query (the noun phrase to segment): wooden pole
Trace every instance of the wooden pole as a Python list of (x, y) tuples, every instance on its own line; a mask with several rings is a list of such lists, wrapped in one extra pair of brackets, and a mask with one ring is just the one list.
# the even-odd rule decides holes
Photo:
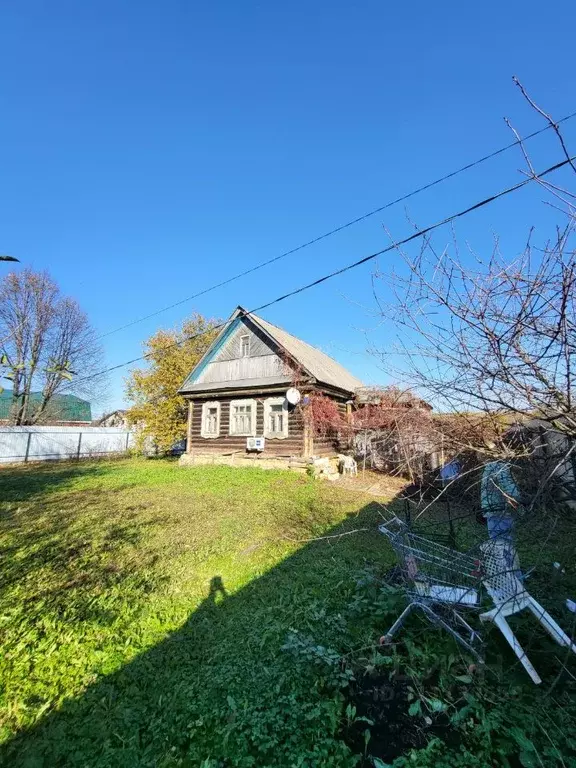
[(348, 400), (350, 401), (346, 401), (345, 405), (346, 409), (346, 419), (348, 423), (352, 423), (352, 401)]
[(191, 455), (192, 451), (192, 431), (193, 407), (193, 403), (190, 399), (188, 406), (187, 434), (186, 453)]
[(29, 457), (30, 445), (31, 444), (32, 432), (28, 432), (27, 442), (26, 447), (25, 453), (24, 462), (27, 462)]
[(303, 425), (303, 454), (304, 458), (310, 458), (313, 454), (313, 442), (311, 421), (310, 416), (306, 408), (304, 408), (302, 413)]

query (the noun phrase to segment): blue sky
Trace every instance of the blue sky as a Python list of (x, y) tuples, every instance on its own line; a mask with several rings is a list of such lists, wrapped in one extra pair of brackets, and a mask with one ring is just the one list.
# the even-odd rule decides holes
[[(505, 115), (525, 134), (543, 125), (511, 83), (516, 73), (541, 104), (557, 117), (576, 110), (573, 56), (574, 2), (403, 3), (331, 1), (278, 3), (250, 2), (45, 2), (31, 1), (0, 6), (0, 105), (0, 252), (15, 254), (24, 265), (49, 270), (64, 290), (78, 299), (102, 334), (295, 246), (510, 141)], [(142, 341), (159, 327), (173, 326), (193, 310), (225, 318), (239, 303), (248, 309), (388, 244), (385, 227), (398, 239), (411, 231), (400, 205), (319, 244), (179, 308), (104, 339), (107, 364), (114, 365), (140, 354)], [(268, 310), (264, 317), (325, 350), (368, 382), (389, 383), (390, 375), (366, 351), (368, 343), (390, 349), (395, 330), (376, 319), (369, 264)], [(542, 190), (526, 189), (460, 221), (457, 236), (483, 254), (498, 232), (504, 252), (513, 256), (523, 246), (528, 226), (537, 225), (536, 236), (544, 240), (558, 215), (542, 204)], [(410, 217), (422, 227), (520, 179), (521, 155), (515, 150), (412, 200), (408, 206)], [(549, 134), (530, 144), (538, 167), (559, 161), (560, 152)], [(124, 370), (111, 375), (108, 408), (122, 406)], [(576, 118), (565, 126), (566, 138), (576, 140)], [(440, 246), (451, 237), (446, 230), (435, 237)], [(398, 257), (390, 255), (379, 265), (383, 269)]]

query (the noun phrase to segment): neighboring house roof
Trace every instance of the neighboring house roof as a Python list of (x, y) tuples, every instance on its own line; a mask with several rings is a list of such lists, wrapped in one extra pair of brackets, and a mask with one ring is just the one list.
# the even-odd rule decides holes
[[(42, 418), (42, 423), (49, 422), (72, 421), (91, 423), (91, 406), (89, 402), (71, 394), (54, 395), (51, 400), (48, 408)], [(11, 390), (4, 390), (0, 395), (0, 420), (10, 420), (14, 405), (13, 394)], [(42, 392), (32, 392), (30, 396), (30, 403), (32, 409), (41, 402)]]
[(402, 390), (394, 386), (370, 386), (357, 389), (356, 394), (356, 403), (359, 405), (380, 405), (384, 399), (388, 407), (403, 406), (415, 407), (427, 410), (433, 410), (432, 405), (416, 395), (411, 390)]
[[(205, 354), (187, 378), (180, 390), (181, 393), (196, 391), (201, 391), (201, 385), (194, 385), (194, 374), (206, 364), (220, 345), (222, 340), (229, 332), (233, 324), (244, 318), (255, 325), (273, 346), (284, 352), (303, 369), (304, 373), (317, 382), (352, 394), (357, 388), (362, 386), (362, 382), (329, 356), (307, 343), (265, 320), (238, 307)], [(238, 380), (233, 383), (237, 386), (247, 385), (251, 382)], [(287, 379), (280, 377), (279, 382)], [(274, 383), (270, 379), (267, 383)]]
[(125, 426), (127, 423), (127, 411), (124, 409), (118, 409), (117, 410), (104, 414), (100, 419), (95, 420), (95, 425), (105, 427), (114, 427)]

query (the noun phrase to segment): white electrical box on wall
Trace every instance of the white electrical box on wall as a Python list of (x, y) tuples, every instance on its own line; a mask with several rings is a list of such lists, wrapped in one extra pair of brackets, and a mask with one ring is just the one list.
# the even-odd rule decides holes
[(248, 451), (256, 451), (260, 452), (264, 450), (265, 446), (265, 437), (248, 437), (246, 446)]

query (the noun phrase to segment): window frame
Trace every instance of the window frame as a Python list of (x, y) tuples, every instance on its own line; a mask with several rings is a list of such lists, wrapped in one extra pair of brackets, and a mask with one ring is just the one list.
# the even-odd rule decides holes
[[(264, 437), (268, 439), (286, 439), (289, 435), (289, 413), (288, 402), (284, 396), (278, 397), (269, 397), (264, 400)], [(282, 405), (283, 425), (282, 432), (271, 432), (269, 428), (269, 420), (271, 412), (271, 405)]]
[[(201, 437), (207, 439), (214, 439), (220, 437), (221, 413), (221, 405), (220, 401), (209, 401), (202, 404), (201, 431)], [(216, 408), (217, 411), (216, 416), (216, 432), (214, 433), (206, 431), (206, 422), (208, 415), (209, 408)]]
[[(243, 399), (241, 400), (231, 400), (229, 404), (229, 436), (246, 437), (256, 437), (257, 407), (257, 401), (254, 399)], [(247, 432), (239, 432), (233, 431), (234, 423), (234, 408), (237, 406), (251, 406), (251, 429)]]
[[(250, 357), (250, 334), (240, 334), (240, 359)], [(247, 349), (246, 353), (244, 353), (244, 340), (247, 340)]]

